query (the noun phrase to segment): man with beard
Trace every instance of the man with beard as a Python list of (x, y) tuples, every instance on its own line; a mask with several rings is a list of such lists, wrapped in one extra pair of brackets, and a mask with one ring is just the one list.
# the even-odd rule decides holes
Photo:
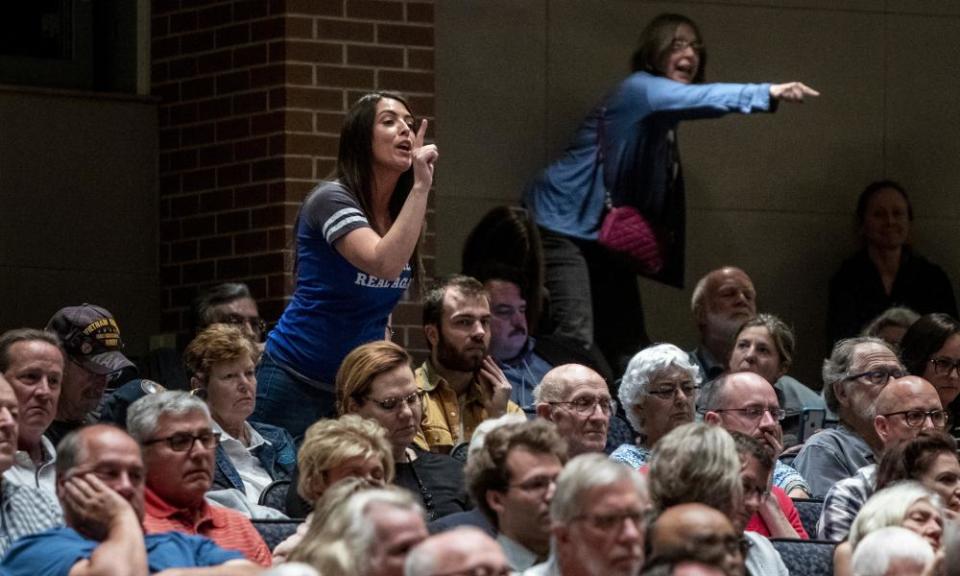
[(54, 444), (43, 435), (56, 415), (64, 371), (65, 356), (56, 336), (40, 330), (25, 328), (7, 331), (0, 336), (0, 372), (13, 388), (19, 404), (19, 433), (13, 466), (4, 473), (4, 479), (12, 483), (41, 489), (56, 499), (56, 453)]
[(700, 334), (700, 343), (690, 354), (692, 360), (699, 365), (704, 375), (704, 382), (709, 382), (724, 372), (728, 362), (736, 334), (742, 324), (756, 315), (756, 292), (751, 279), (742, 269), (728, 266), (711, 271), (699, 280), (693, 292), (691, 303), (692, 312)]
[(249, 519), (237, 511), (209, 505), (204, 498), (213, 481), (215, 453), (220, 433), (214, 432), (208, 408), (201, 400), (185, 392), (177, 391), (147, 395), (133, 403), (129, 408), (127, 426), (129, 433), (140, 445), (146, 470), (144, 495), (146, 512), (143, 524), (147, 534), (173, 531), (208, 537), (224, 549), (239, 551), (248, 559), (267, 568), (272, 564), (272, 557), (265, 543)]
[(423, 307), (423, 330), (430, 349), (430, 356), (415, 372), (418, 385), (425, 393), (421, 430), (415, 441), (421, 448), (446, 454), (457, 444), (469, 441), (477, 425), (485, 419), (498, 417), (508, 412), (522, 412), (510, 399), (512, 387), (496, 362), (489, 354), (491, 314), (487, 295), (481, 282), (458, 274), (445, 279), (425, 295)]
[(780, 462), (777, 458), (782, 450), (782, 432), (778, 424), (784, 413), (780, 407), (774, 389), (763, 377), (751, 372), (739, 372), (721, 376), (710, 385), (701, 398), (701, 409), (705, 412), (704, 422), (720, 426), (731, 432), (738, 432), (755, 438), (761, 442), (774, 464), (773, 485), (769, 493), (765, 494), (757, 515), (752, 518), (746, 528), (769, 537), (807, 538), (802, 523), (791, 497), (807, 498), (806, 483), (794, 469)]
[(877, 398), (889, 381), (904, 376), (906, 371), (889, 344), (877, 338), (860, 337), (842, 340), (835, 345), (830, 357), (823, 362), (823, 392), (827, 407), (838, 415), (839, 427), (819, 431), (806, 441), (793, 464), (799, 473), (807, 480), (814, 498), (823, 498), (831, 487), (840, 480), (851, 477), (861, 468), (875, 462), (875, 453), (882, 450), (883, 444), (874, 427)]

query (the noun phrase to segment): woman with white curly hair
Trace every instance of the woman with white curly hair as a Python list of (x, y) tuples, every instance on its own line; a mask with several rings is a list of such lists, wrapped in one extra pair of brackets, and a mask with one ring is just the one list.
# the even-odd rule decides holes
[(611, 454), (611, 458), (638, 469), (649, 460), (651, 450), (658, 440), (678, 426), (694, 421), (696, 397), (702, 380), (700, 368), (690, 360), (688, 354), (673, 344), (657, 344), (641, 350), (631, 359), (623, 376), (619, 390), (619, 399), (623, 406), (628, 420), (639, 435), (634, 444), (622, 444)]

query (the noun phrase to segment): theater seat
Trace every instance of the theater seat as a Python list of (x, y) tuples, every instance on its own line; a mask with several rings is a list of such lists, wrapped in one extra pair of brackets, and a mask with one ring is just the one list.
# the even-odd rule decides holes
[(771, 543), (779, 553), (791, 576), (828, 576), (833, 574), (833, 554), (836, 543), (828, 541), (816, 540), (770, 539)]
[(810, 538), (816, 538), (817, 534), (817, 524), (821, 515), (823, 504), (823, 499), (793, 499), (793, 502), (798, 512), (802, 525)]

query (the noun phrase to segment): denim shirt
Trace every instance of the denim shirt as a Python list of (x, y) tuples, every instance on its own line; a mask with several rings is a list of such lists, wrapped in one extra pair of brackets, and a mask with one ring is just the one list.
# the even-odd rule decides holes
[[(293, 439), (285, 429), (279, 427), (261, 423), (249, 422), (252, 427), (267, 441), (254, 450), (254, 454), (274, 481), (284, 479), (289, 479), (296, 464), (296, 447)], [(245, 493), (244, 485), (239, 474), (221, 445), (216, 448), (216, 464), (212, 489), (222, 489), (233, 488)]]

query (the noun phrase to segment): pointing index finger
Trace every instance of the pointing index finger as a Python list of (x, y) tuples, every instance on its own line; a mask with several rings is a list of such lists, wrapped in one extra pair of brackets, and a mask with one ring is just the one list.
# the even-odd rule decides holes
[(421, 120), (414, 141), (414, 145), (417, 149), (423, 146), (428, 124), (428, 120), (425, 118)]

